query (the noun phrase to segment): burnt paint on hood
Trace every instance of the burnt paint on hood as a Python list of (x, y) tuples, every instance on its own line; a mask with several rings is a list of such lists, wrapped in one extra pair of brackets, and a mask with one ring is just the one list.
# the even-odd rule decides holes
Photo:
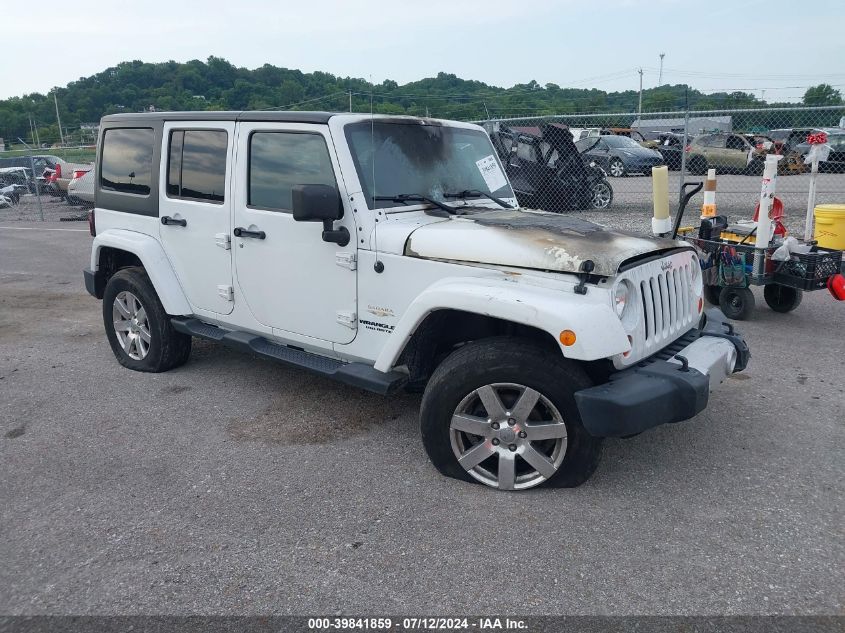
[(488, 210), (452, 217), (447, 220), (420, 227), (411, 234), (406, 244), (405, 254), (411, 257), (480, 263), (514, 267), (577, 273), (585, 260), (592, 260), (595, 266), (593, 275), (613, 276), (623, 262), (633, 258), (690, 245), (682, 241), (648, 237), (629, 232), (615, 231), (572, 215), (564, 215), (532, 210)]

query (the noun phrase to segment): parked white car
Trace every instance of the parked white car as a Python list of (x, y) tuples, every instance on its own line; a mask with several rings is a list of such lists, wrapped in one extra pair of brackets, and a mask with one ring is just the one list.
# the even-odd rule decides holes
[(67, 203), (74, 204), (86, 206), (94, 206), (94, 194), (95, 172), (93, 168), (78, 177), (71, 179), (68, 184)]
[(401, 389), (422, 389), (421, 436), (430, 459), (443, 474), (512, 491), (540, 485), (576, 486), (587, 480), (598, 466), (603, 437), (633, 435), (660, 424), (691, 418), (706, 407), (710, 390), (748, 362), (748, 347), (717, 310), (703, 312), (702, 275), (695, 251), (685, 242), (615, 233), (574, 216), (519, 209), (508, 179), (484, 130), (476, 125), (419, 118), (297, 112), (191, 112), (114, 115), (102, 119), (90, 268), (84, 273), (86, 287), (102, 304), (106, 334), (119, 364), (137, 371), (162, 372), (187, 362), (193, 337), (207, 339), (385, 395)]

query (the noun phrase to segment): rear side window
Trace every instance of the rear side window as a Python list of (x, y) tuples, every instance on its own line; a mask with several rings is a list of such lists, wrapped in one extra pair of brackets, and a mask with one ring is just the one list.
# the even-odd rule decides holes
[(309, 133), (263, 132), (255, 132), (251, 135), (249, 144), (248, 205), (273, 210), (288, 211), (292, 210), (292, 189), (295, 184), (322, 184), (336, 186), (336, 181), (325, 141), (322, 135)]
[(168, 196), (217, 203), (224, 202), (228, 140), (227, 132), (220, 130), (176, 130), (171, 132), (168, 153), (168, 174), (166, 190)]
[(112, 128), (105, 131), (102, 148), (101, 175), (100, 187), (104, 190), (140, 195), (149, 195), (151, 186), (154, 138), (153, 128)]

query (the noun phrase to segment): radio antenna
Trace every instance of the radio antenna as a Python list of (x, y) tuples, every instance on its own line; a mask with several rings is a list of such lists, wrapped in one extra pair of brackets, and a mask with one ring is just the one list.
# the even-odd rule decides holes
[(371, 191), (372, 201), (372, 209), (376, 214), (373, 231), (373, 240), (375, 255), (374, 269), (376, 273), (381, 273), (384, 269), (384, 264), (379, 260), (378, 239), (378, 217), (381, 213), (376, 206), (376, 152), (374, 136), (374, 107), (373, 102), (374, 100), (372, 75), (370, 75), (370, 105), (371, 127), (371, 146), (372, 156), (371, 160), (372, 176), (372, 187)]

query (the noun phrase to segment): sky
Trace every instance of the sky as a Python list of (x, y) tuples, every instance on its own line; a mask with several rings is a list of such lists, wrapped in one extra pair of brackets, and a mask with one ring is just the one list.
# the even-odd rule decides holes
[(687, 83), (703, 92), (744, 90), (770, 101), (799, 101), (807, 87), (826, 82), (845, 92), (845, 2), (841, 0), (712, 0), (703, 3), (684, 0), (371, 0), (314, 0), (310, 2), (279, 0), (148, 0), (137, 2), (98, 0), (35, 10), (33, 3), (3, 1), (3, 51), (21, 51), (13, 60), (4, 55), (0, 64), (0, 98), (48, 90), (131, 59), (153, 62), (221, 57), (240, 67), (255, 68), (263, 64), (382, 81), (390, 78), (402, 84), (444, 72), (502, 87), (531, 81), (607, 91), (639, 89), (638, 68), (643, 68), (643, 87), (658, 86), (659, 54), (665, 52), (663, 83)]

